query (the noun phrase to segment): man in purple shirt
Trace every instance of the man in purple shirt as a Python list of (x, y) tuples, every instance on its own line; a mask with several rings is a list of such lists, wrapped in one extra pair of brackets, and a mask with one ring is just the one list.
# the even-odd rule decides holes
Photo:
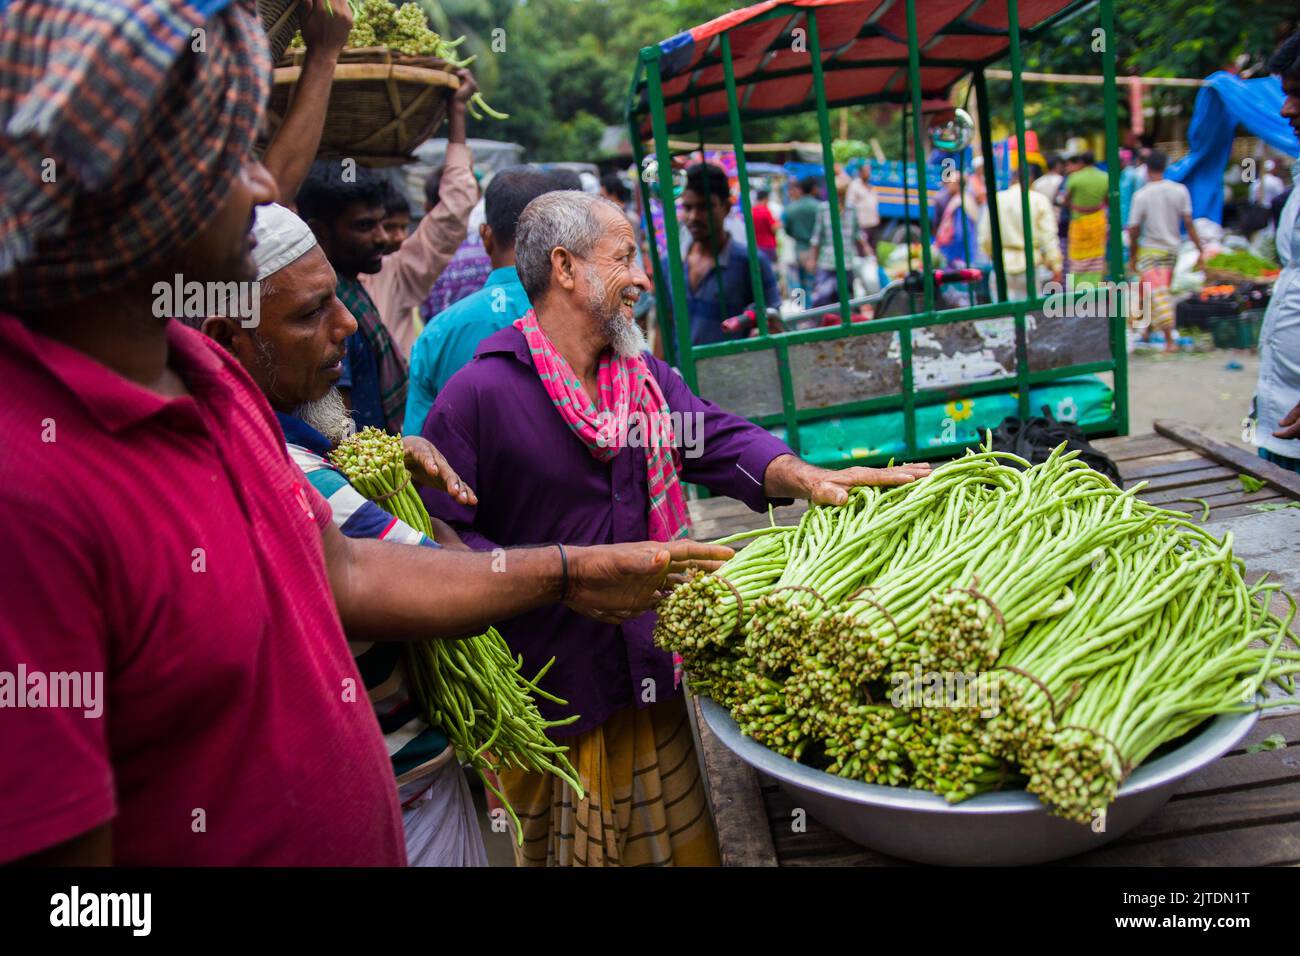
[[(549, 690), (570, 702), (566, 707), (539, 702), (548, 719), (581, 714), (562, 738), (589, 794), (583, 801), (535, 775), (503, 770), (500, 778), (523, 824), (524, 847), (515, 854), (519, 863), (709, 863), (717, 857), (671, 657), (652, 643), (653, 613), (614, 624), (592, 621), (558, 605), (520, 615), (499, 628), (529, 671), (557, 658), (548, 675)], [(598, 395), (603, 416), (608, 389), (607, 365), (625, 358), (652, 376), (675, 423), (673, 464), (680, 479), (738, 499), (756, 511), (800, 497), (824, 504), (841, 504), (854, 484), (902, 484), (929, 473), (928, 465), (831, 471), (808, 465), (769, 432), (692, 394), (672, 368), (645, 352), (632, 314), (636, 300), (651, 284), (636, 262), (633, 229), (614, 203), (576, 192), (551, 192), (532, 201), (520, 218), (516, 241), (516, 266), (536, 313), (545, 350), (563, 357), (565, 383), (580, 400)], [(612, 457), (596, 454), (562, 415), (561, 406), (539, 375), (530, 345), (517, 323), (483, 340), (472, 362), (450, 380), (425, 423), (424, 430), (461, 477), (479, 492), (481, 504), (473, 510), (440, 495), (425, 497), (431, 513), (449, 522), (472, 548), (486, 550), (552, 541), (599, 543), (645, 539), (651, 531), (647, 455), (630, 430)]]

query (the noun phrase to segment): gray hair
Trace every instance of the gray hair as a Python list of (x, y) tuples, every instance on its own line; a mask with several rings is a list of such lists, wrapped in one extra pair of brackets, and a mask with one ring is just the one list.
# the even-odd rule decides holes
[(589, 257), (603, 234), (596, 210), (603, 205), (623, 215), (616, 204), (600, 196), (573, 190), (560, 190), (543, 194), (529, 202), (520, 216), (516, 232), (515, 249), (516, 266), (521, 283), (534, 306), (549, 288), (551, 274), (551, 251), (560, 246), (579, 258)]

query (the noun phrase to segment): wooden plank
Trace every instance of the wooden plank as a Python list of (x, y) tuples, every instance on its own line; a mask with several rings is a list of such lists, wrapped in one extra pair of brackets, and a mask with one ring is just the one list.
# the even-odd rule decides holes
[[(1246, 503), (1227, 498), (1201, 498), (1210, 508), (1210, 516), (1206, 521), (1212, 521), (1240, 516), (1251, 512)], [(1202, 522), (1201, 516), (1205, 513), (1201, 501), (1194, 501), (1189, 498), (1200, 497), (1196, 493), (1199, 489), (1195, 486), (1186, 488), (1174, 489), (1184, 493), (1190, 500), (1176, 500), (1161, 505), (1162, 508), (1187, 514), (1195, 518), (1198, 524)], [(1283, 503), (1289, 500), (1279, 496), (1275, 496), (1270, 499), (1261, 500)], [(1258, 503), (1256, 500), (1249, 503)]]
[(1128, 436), (1100, 439), (1092, 442), (1093, 447), (1105, 454), (1117, 463), (1135, 458), (1183, 450), (1187, 447), (1172, 439), (1152, 433), (1138, 436)]
[(1122, 478), (1130, 482), (1168, 474), (1173, 474), (1212, 466), (1217, 464), (1195, 451), (1186, 450), (1162, 455), (1142, 457), (1124, 462), (1119, 468)]
[[(693, 537), (703, 541), (747, 530), (751, 530), (767, 526), (770, 522), (768, 513), (753, 511), (743, 504), (726, 498), (712, 498), (690, 502), (689, 507), (694, 529)], [(791, 505), (774, 509), (772, 515), (778, 525), (796, 523), (807, 507), (806, 502), (797, 502)]]
[(1288, 742), (1289, 747), (1293, 742), (1300, 744), (1300, 714), (1270, 712), (1263, 715), (1238, 747), (1229, 752), (1227, 756), (1246, 754), (1246, 748), (1276, 733), (1280, 733)]
[(1181, 800), (1172, 800), (1123, 839), (1125, 844), (1150, 841), (1156, 839), (1274, 823), (1294, 822), (1300, 836), (1300, 779), (1291, 776), (1284, 782), (1270, 786), (1259, 786), (1225, 792), (1214, 791), (1201, 795), (1191, 795)]
[(845, 844), (850, 848), (846, 851), (806, 857), (798, 856), (781, 863), (782, 867), (838, 867), (847, 868), (871, 866), (898, 867), (913, 865), (906, 862), (881, 856), (878, 862), (864, 857), (862, 851), (851, 844)]
[[(1147, 486), (1139, 492), (1139, 496), (1161, 489), (1183, 487), (1218, 481), (1232, 477), (1234, 473), (1228, 468), (1217, 466), (1204, 466), (1202, 458), (1200, 467), (1180, 472), (1162, 474), (1154, 477), (1140, 479), (1148, 482)], [(1136, 480), (1126, 481), (1126, 487), (1131, 487), (1136, 484)]]
[(1171, 802), (1263, 786), (1269, 786), (1300, 780), (1300, 757), (1293, 748), (1224, 757), (1185, 779)]
[(716, 520), (739, 515), (752, 515), (756, 517), (764, 517), (763, 513), (755, 512), (742, 502), (731, 498), (717, 496), (705, 499), (695, 499), (688, 502), (692, 520)]
[[(708, 541), (767, 526), (769, 522), (767, 515), (742, 514), (720, 520), (693, 521), (693, 537), (698, 540)], [(801, 507), (790, 506), (773, 512), (778, 525), (787, 525), (796, 524), (805, 509)]]
[(717, 835), (722, 864), (726, 866), (777, 866), (777, 861), (755, 771), (723, 745), (701, 717), (697, 696), (688, 695), (697, 748)]
[(1187, 778), (1170, 802), (1145, 823), (1113, 844), (1065, 862), (1075, 865), (1275, 865), (1300, 862), (1300, 755), (1283, 750), (1247, 753), (1245, 747), (1275, 733), (1300, 741), (1300, 714), (1275, 714), (1262, 717), (1236, 750)]
[(869, 859), (870, 852), (853, 844), (809, 817), (807, 831), (803, 833), (790, 833), (791, 820), (787, 818), (773, 825), (773, 838), (777, 848), (777, 856), (782, 866), (793, 865), (802, 860), (828, 856), (858, 856), (862, 861), (857, 865), (872, 865)]
[[(1210, 524), (1263, 514), (1252, 509), (1251, 505), (1259, 502), (1249, 502), (1251, 503), (1231, 504), (1220, 506), (1212, 506)], [(1273, 500), (1280, 503), (1289, 501), (1289, 499), (1279, 497)], [(1199, 505), (1191, 505), (1192, 509), (1199, 509)]]
[[(1210, 502), (1229, 503), (1224, 499), (1233, 498), (1232, 503), (1268, 500), (1280, 496), (1276, 490), (1266, 487), (1255, 493), (1247, 493), (1236, 478), (1203, 483), (1194, 493)], [(1176, 489), (1164, 489), (1150, 492), (1139, 492), (1139, 497), (1152, 504), (1163, 504), (1187, 493)]]
[(767, 815), (780, 866), (834, 865), (839, 866), (900, 866), (900, 861), (860, 846), (842, 837), (809, 815), (802, 819), (806, 832), (794, 831), (796, 805), (778, 784), (772, 783), (762, 789)]
[[(1239, 746), (1212, 763), (1186, 778), (1172, 799), (1177, 800), (1216, 791), (1224, 791), (1300, 778), (1300, 752), (1293, 748), (1300, 744), (1300, 713), (1267, 712), (1261, 717)], [(1281, 735), (1288, 747), (1278, 750), (1248, 752), (1248, 748), (1273, 735)]]
[(1159, 420), (1153, 423), (1157, 433), (1178, 441), (1239, 472), (1244, 472), (1264, 480), (1271, 486), (1289, 497), (1300, 499), (1300, 476), (1263, 459), (1256, 454), (1218, 442), (1187, 423), (1174, 420)]
[(1300, 822), (1286, 821), (1266, 825), (1250, 826), (1143, 843), (1118, 843), (1063, 861), (1062, 865), (1105, 866), (1243, 866), (1292, 865), (1300, 861)]
[[(767, 510), (755, 512), (744, 503), (728, 498), (714, 497), (707, 499), (698, 499), (688, 502), (692, 520), (725, 520), (738, 517), (748, 519), (755, 527), (769, 523)], [(807, 508), (806, 502), (799, 501), (789, 505), (780, 506), (773, 510), (777, 514), (793, 509), (800, 513)]]

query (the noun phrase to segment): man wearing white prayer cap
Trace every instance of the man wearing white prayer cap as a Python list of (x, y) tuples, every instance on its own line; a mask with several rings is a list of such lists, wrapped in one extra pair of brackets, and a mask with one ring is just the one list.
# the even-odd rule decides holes
[[(253, 254), (261, 294), (257, 325), (248, 328), (237, 319), (207, 318), (201, 330), (230, 350), (254, 379), (276, 411), (292, 458), (331, 505), (334, 521), (347, 536), (434, 547), (465, 548), (451, 529), (436, 522), (437, 544), (361, 496), (326, 459), (334, 444), (354, 430), (351, 418), (337, 388), (345, 340), (356, 328), (355, 320), (334, 294), (335, 274), (306, 223), (286, 207), (274, 204), (257, 207)], [(350, 645), (386, 740), (397, 778), (409, 864), (440, 866), (487, 865), (486, 855), (468, 786), (453, 748), (444, 733), (429, 726), (406, 678), (402, 642), (369, 642)], [(415, 478), (446, 489), (450, 482), (462, 503), (475, 501), (429, 442), (414, 436), (404, 440)]]
[[(197, 321), (203, 332), (232, 353), (267, 398), (284, 432), (290, 456), (330, 505), (334, 523), (346, 539), (371, 539), (457, 552), (441, 571), (437, 584), (473, 602), (476, 621), (503, 620), (557, 599), (549, 589), (537, 586), (539, 552), (567, 555), (567, 583), (561, 581), (560, 598), (582, 613), (606, 613), (592, 604), (610, 601), (609, 589), (622, 588), (614, 615), (619, 620), (642, 613), (669, 573), (714, 569), (733, 552), (687, 540), (555, 549), (519, 549), (499, 574), (483, 574), (483, 555), (471, 552), (446, 523), (432, 519), (435, 542), (362, 497), (326, 459), (336, 443), (352, 432), (353, 423), (337, 387), (347, 338), (356, 330), (356, 320), (335, 295), (336, 275), (305, 221), (281, 205), (257, 207), (252, 254), (260, 299), (256, 322), (214, 315)], [(398, 787), (408, 861), (412, 865), (486, 865), (486, 855), (465, 777), (446, 735), (424, 722), (422, 709), (410, 692), (401, 638), (351, 645), (388, 747)], [(467, 506), (478, 500), (427, 439), (405, 436), (406, 464), (416, 482), (437, 487)], [(380, 590), (401, 608), (405, 596), (395, 583)], [(391, 567), (408, 587), (409, 570)]]

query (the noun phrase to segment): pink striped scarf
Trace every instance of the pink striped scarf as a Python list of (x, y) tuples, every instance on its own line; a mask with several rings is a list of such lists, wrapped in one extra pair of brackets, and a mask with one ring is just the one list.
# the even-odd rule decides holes
[[(636, 413), (646, 452), (648, 494), (648, 528), (651, 540), (666, 541), (689, 535), (691, 528), (688, 510), (678, 477), (679, 465), (665, 397), (642, 356), (631, 358), (617, 356), (609, 350), (602, 356), (598, 370), (599, 407), (585, 393), (575, 371), (538, 325), (534, 309), (513, 324), (524, 335), (543, 386), (563, 419), (596, 459), (606, 463), (618, 453), (628, 436), (631, 416)], [(683, 673), (683, 657), (673, 652), (673, 690), (680, 685)]]
[(598, 461), (609, 462), (624, 446), (635, 415), (635, 430), (644, 439), (648, 484), (648, 527), (651, 540), (668, 541), (689, 535), (691, 528), (685, 498), (678, 476), (680, 466), (665, 396), (641, 355), (630, 359), (607, 351), (600, 360), (598, 372), (598, 405), (585, 394), (575, 371), (540, 327), (532, 309), (513, 325), (523, 333), (543, 385), (564, 421)]

